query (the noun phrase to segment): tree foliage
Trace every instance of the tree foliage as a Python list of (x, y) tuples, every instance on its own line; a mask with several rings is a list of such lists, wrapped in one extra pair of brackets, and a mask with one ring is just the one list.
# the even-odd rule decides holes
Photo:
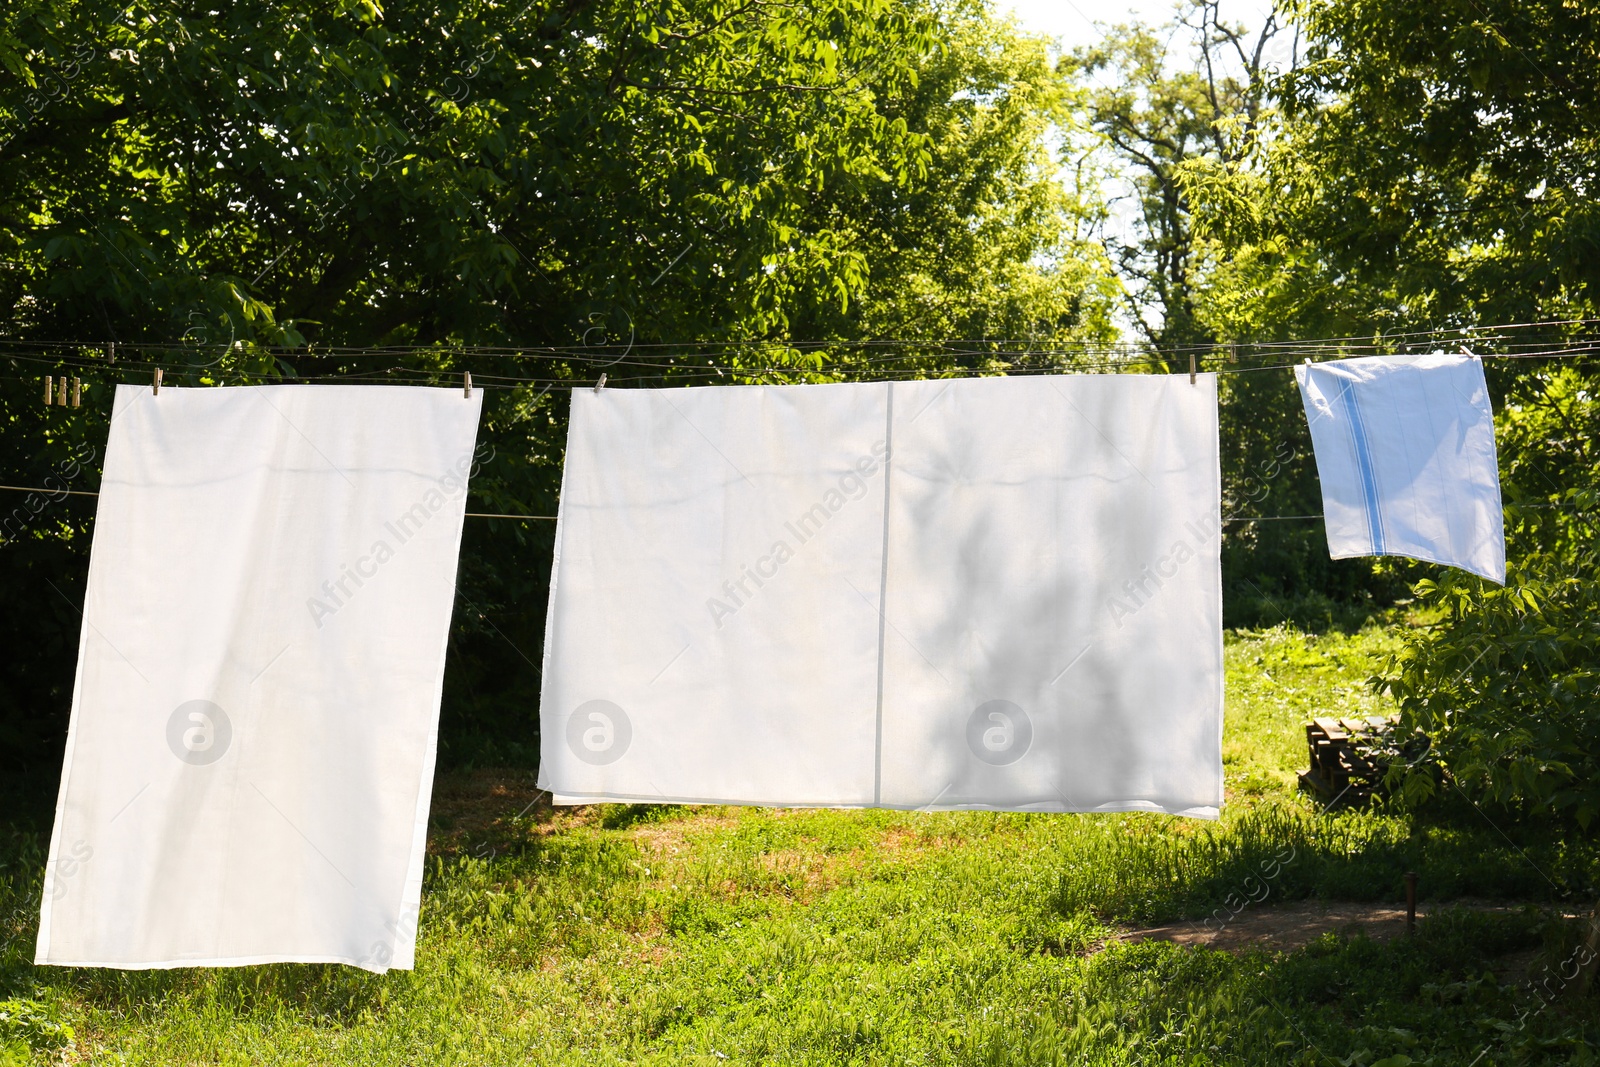
[[(1588, 829), (1600, 814), (1600, 585), (1595, 576), (1600, 565), (1600, 405), (1591, 382), (1570, 367), (1538, 374), (1545, 388), (1501, 412), (1499, 434), (1504, 463), (1503, 490), (1507, 499), (1508, 579), (1504, 587), (1452, 569), (1417, 585), (1418, 594), (1445, 612), (1441, 623), (1413, 635), (1378, 683), (1398, 698), (1404, 727), (1425, 732), (1433, 741), (1433, 753), (1455, 783), (1473, 797), (1527, 812), (1556, 813)], [(1405, 774), (1402, 785), (1412, 800), (1426, 799), (1445, 787), (1428, 773)]]
[[(978, 7), (843, 0), (801, 6), (734, 0), (704, 5), (457, 3), (383, 10), (371, 4), (237, 5), (216, 13), (138, 2), (105, 21), (74, 5), (68, 33), (20, 19), (28, 71), (65, 86), (39, 108), (24, 83), (11, 86), (9, 165), (0, 181), (13, 337), (375, 344), (448, 342), (563, 343), (592, 330), (678, 340), (788, 337), (793, 316), (848, 309), (875, 276), (893, 277), (901, 254), (939, 252), (968, 277), (1054, 253), (1079, 287), (1094, 282), (1062, 257), (1062, 226), (1072, 218), (1039, 154), (1040, 123), (1061, 119), (1063, 90), (1032, 46), (997, 26)], [(970, 221), (1006, 240), (947, 246)], [(1061, 284), (1034, 295), (1060, 320)]]
[(1277, 83), (1281, 121), (1248, 161), (1199, 161), (1184, 174), (1203, 233), (1218, 240), (1211, 279), (1219, 292), (1206, 317), (1219, 330), (1270, 332), (1283, 336), (1376, 336), (1426, 327), (1579, 319), (1594, 315), (1600, 277), (1600, 215), (1593, 200), (1600, 182), (1600, 143), (1590, 101), (1600, 84), (1600, 10), (1591, 4), (1367, 2), (1339, 3), (1315, 0), (1299, 11), (1308, 40), (1303, 62)]

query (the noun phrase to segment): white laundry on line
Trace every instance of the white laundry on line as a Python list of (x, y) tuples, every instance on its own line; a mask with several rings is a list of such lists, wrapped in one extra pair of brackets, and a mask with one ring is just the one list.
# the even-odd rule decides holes
[(1457, 567), (1503, 584), (1506, 572), (1504, 528), (1492, 410), (1481, 361), (1476, 356), (1438, 354), (1364, 357), (1301, 365), (1294, 368), (1310, 428), (1324, 503), (1325, 526), (1331, 557), (1399, 555)]
[(1069, 811), (1152, 810), (1214, 818), (1221, 802), (1222, 673), (1215, 376), (1106, 375), (1030, 377), (802, 386), (574, 391), (543, 670), (541, 784), (561, 802), (646, 801), (812, 806)]
[(412, 965), (441, 687), (466, 489), (481, 399), (442, 389), (306, 386), (194, 389), (117, 387), (96, 521), (67, 751), (42, 904), (37, 963), (158, 968), (296, 961), (348, 963), (375, 971)]

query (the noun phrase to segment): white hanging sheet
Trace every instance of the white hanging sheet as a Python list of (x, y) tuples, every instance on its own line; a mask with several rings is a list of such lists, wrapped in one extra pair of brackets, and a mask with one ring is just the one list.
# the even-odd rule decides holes
[(1222, 658), (1218, 518), (1220, 500), (1215, 376), (1090, 375), (826, 385), (574, 391), (544, 657), (540, 783), (562, 803), (657, 801), (804, 806), (1071, 811), (1149, 810), (1215, 818), (1221, 801)]
[(375, 971), (412, 965), (441, 690), (465, 497), (482, 397), (438, 388), (295, 386), (239, 388), (117, 387), (97, 513), (69, 735), (41, 914), (37, 963), (133, 968), (302, 961), (347, 963)]
[(1294, 369), (1309, 423), (1323, 496), (1326, 534), (1332, 559), (1379, 555), (1399, 555), (1457, 567), (1502, 584), (1505, 580), (1505, 542), (1493, 417), (1481, 361), (1476, 356), (1438, 354), (1364, 357), (1301, 365)]

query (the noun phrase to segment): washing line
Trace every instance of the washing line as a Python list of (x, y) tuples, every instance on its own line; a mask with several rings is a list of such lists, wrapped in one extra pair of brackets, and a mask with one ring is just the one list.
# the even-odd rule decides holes
[[(342, 360), (418, 356), (446, 358), (458, 365), (469, 359), (506, 359), (647, 369), (679, 379), (843, 374), (854, 380), (882, 380), (862, 371), (880, 365), (972, 358), (1008, 363), (1007, 370), (1078, 371), (1124, 369), (1171, 362), (1184, 356), (1220, 375), (1283, 368), (1310, 357), (1391, 353), (1470, 344), (1475, 348), (1498, 347), (1509, 351), (1481, 352), (1483, 358), (1574, 358), (1600, 351), (1600, 342), (1583, 340), (1551, 347), (1506, 336), (1517, 330), (1597, 325), (1597, 319), (1571, 319), (1399, 332), (1358, 337), (1350, 335), (1282, 341), (1225, 342), (1166, 346), (1155, 350), (1138, 342), (1053, 341), (1043, 346), (1035, 338), (820, 341), (759, 340), (666, 342), (619, 341), (615, 344), (523, 347), (467, 345), (326, 346), (289, 349), (266, 347), (252, 350), (276, 359)], [(12, 360), (85, 369), (115, 366), (118, 349), (135, 354), (124, 366), (153, 369), (161, 357), (175, 358), (197, 371), (213, 365), (235, 347), (163, 343), (62, 341), (34, 342), (0, 339), (0, 347)], [(741, 367), (725, 361), (738, 350), (833, 356), (808, 366), (785, 363)], [(480, 374), (481, 379), (528, 384), (584, 384), (570, 376), (546, 377)], [(284, 375), (278, 381), (369, 380), (372, 369), (339, 375)], [(379, 373), (429, 374), (426, 369), (393, 367)], [(878, 351), (900, 349), (893, 353), (840, 358), (838, 353)], [(1290, 361), (1240, 367), (1238, 363), (1286, 358)], [(217, 359), (198, 366), (192, 359), (214, 352)], [(44, 355), (51, 350), (72, 350), (79, 355)], [(42, 353), (34, 357), (17, 353), (18, 348)], [(649, 375), (614, 382), (655, 380)], [(721, 355), (724, 363), (705, 357), (712, 351)], [(101, 352), (105, 358), (88, 357), (84, 352)]]
[[(1322, 520), (1324, 514), (1266, 516), (1237, 516), (1223, 519), (1222, 524), (1276, 521)], [(34, 487), (0, 485), (0, 490), (35, 493), (41, 493), (49, 496), (70, 495), (98, 497), (98, 492), (53, 489)], [(507, 519), (531, 521), (556, 521), (558, 516), (532, 515), (509, 513), (476, 513), (466, 512), (463, 517), (494, 519)], [(1512, 505), (1510, 506), (1531, 509), (1547, 509), (1572, 507), (1576, 505), (1548, 504), (1537, 505)]]
[[(0, 485), (0, 490), (43, 494), (49, 496), (72, 495), (94, 497), (100, 496), (99, 492), (5, 485)], [(497, 519), (516, 519), (546, 521), (555, 521), (557, 516), (528, 515), (505, 513), (465, 513), (465, 517)]]
[[(799, 375), (840, 375), (855, 383), (907, 380), (890, 367), (879, 377), (859, 364), (842, 363), (829, 368), (780, 365), (742, 367), (707, 363), (648, 363), (592, 356), (574, 355), (560, 358), (599, 367), (650, 368), (658, 373), (608, 378), (613, 387), (643, 382), (659, 383), (665, 379), (680, 383), (743, 380), (773, 375), (790, 379)], [(272, 383), (406, 383), (422, 385), (440, 384), (443, 378), (458, 372), (394, 366), (376, 371), (370, 368), (343, 374), (303, 375), (276, 375)], [(477, 372), (474, 377), (475, 384), (485, 389), (515, 389), (531, 386), (590, 387), (596, 379), (567, 376), (526, 376)], [(1005, 367), (1010, 376), (1140, 368), (1156, 362), (1172, 362), (1153, 355), (1108, 362)], [(1584, 342), (1579, 346), (1519, 352), (1474, 353), (1484, 360), (1575, 359), (1600, 355), (1600, 342)], [(1280, 362), (1254, 366), (1205, 366), (1206, 360), (1195, 360), (1203, 372), (1222, 375), (1252, 373), (1290, 368), (1306, 359), (1305, 350), (1286, 350), (1269, 355), (1299, 357)], [(46, 364), (51, 368), (103, 371), (113, 366), (102, 361), (10, 355), (1, 358)], [(119, 365), (126, 370), (154, 371), (163, 365), (154, 362), (128, 361)], [(954, 379), (983, 373), (973, 367), (968, 374), (937, 374), (929, 377)], [(34, 381), (31, 376), (2, 376), (5, 380)], [(311, 358), (345, 358), (317, 355)]]
[[(904, 347), (929, 349), (956, 346), (973, 350), (969, 354), (985, 354), (997, 346), (1038, 346), (1038, 338), (905, 339), (907, 338), (814, 341), (748, 340), (699, 340), (684, 342), (631, 342), (613, 345), (552, 345), (536, 346), (453, 345), (327, 346), (320, 353), (307, 349), (266, 349), (283, 353), (338, 356), (424, 353), (562, 357), (568, 355), (579, 358), (598, 349), (623, 348), (629, 350), (776, 347), (801, 351), (831, 349)], [(1337, 348), (1344, 350), (1387, 347), (1407, 339), (1444, 337), (1484, 339), (1477, 335), (1494, 331), (1596, 325), (1600, 319), (1584, 318), (1427, 329), (1358, 335), (1338, 335), (1278, 341), (1224, 341), (1164, 346), (1164, 352), (1217, 351), (1230, 348), (1280, 349)], [(91, 349), (150, 349), (169, 351), (227, 350), (231, 345), (212, 346), (153, 342), (57, 341), (34, 342), (0, 338), (0, 346)], [(1053, 341), (1059, 352), (1085, 351), (1150, 355), (1149, 346), (1142, 342), (1069, 341)]]

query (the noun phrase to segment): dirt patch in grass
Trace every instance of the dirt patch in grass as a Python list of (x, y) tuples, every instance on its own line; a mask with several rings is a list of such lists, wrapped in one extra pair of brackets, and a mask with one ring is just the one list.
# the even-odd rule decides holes
[(738, 821), (721, 808), (688, 809), (669, 820), (645, 824), (631, 829), (628, 836), (639, 843), (647, 853), (653, 856), (664, 856), (689, 852), (702, 845), (704, 837), (717, 831), (733, 829)]
[(930, 853), (961, 843), (957, 839), (927, 835), (894, 825), (870, 834), (863, 844), (834, 852), (820, 843), (804, 838), (789, 847), (764, 848), (751, 854), (733, 850), (721, 854), (707, 841), (718, 833), (735, 829), (742, 819), (784, 818), (786, 812), (755, 809), (708, 808), (701, 812), (687, 811), (661, 822), (638, 827), (628, 834), (642, 849), (661, 884), (694, 882), (731, 900), (749, 894), (781, 897), (796, 903), (808, 903), (829, 892), (867, 877), (889, 865), (913, 864)]
[(589, 805), (554, 807), (549, 794), (537, 787), (534, 772), (507, 769), (442, 772), (436, 780), (430, 814), (429, 855), (485, 855), (522, 840), (587, 828), (608, 828), (636, 843), (657, 884), (665, 885), (708, 877), (729, 899), (751, 892), (806, 902), (887, 865), (915, 863), (928, 854), (961, 844), (961, 839), (895, 824), (867, 834), (864, 844), (833, 853), (804, 842), (744, 855), (737, 849), (721, 854), (714, 841), (749, 819), (783, 819), (791, 813), (710, 805), (647, 809), (643, 806)]
[(516, 833), (549, 833), (587, 821), (586, 809), (554, 808), (549, 794), (535, 786), (535, 772), (503, 769), (442, 772), (435, 780), (430, 808), (429, 855), (468, 853), (485, 842), (503, 840), (517, 823)]
[[(1160, 940), (1182, 945), (1202, 946), (1238, 954), (1253, 949), (1272, 951), (1296, 951), (1332, 931), (1347, 936), (1364, 936), (1377, 942), (1407, 935), (1407, 915), (1404, 905), (1372, 903), (1305, 901), (1247, 908), (1224, 923), (1214, 919), (1208, 923), (1183, 921), (1128, 931), (1106, 943)], [(1513, 913), (1521, 909), (1514, 905), (1455, 902), (1448, 905), (1418, 905), (1417, 922), (1422, 923), (1429, 914), (1448, 909), (1462, 909), (1495, 913)]]

